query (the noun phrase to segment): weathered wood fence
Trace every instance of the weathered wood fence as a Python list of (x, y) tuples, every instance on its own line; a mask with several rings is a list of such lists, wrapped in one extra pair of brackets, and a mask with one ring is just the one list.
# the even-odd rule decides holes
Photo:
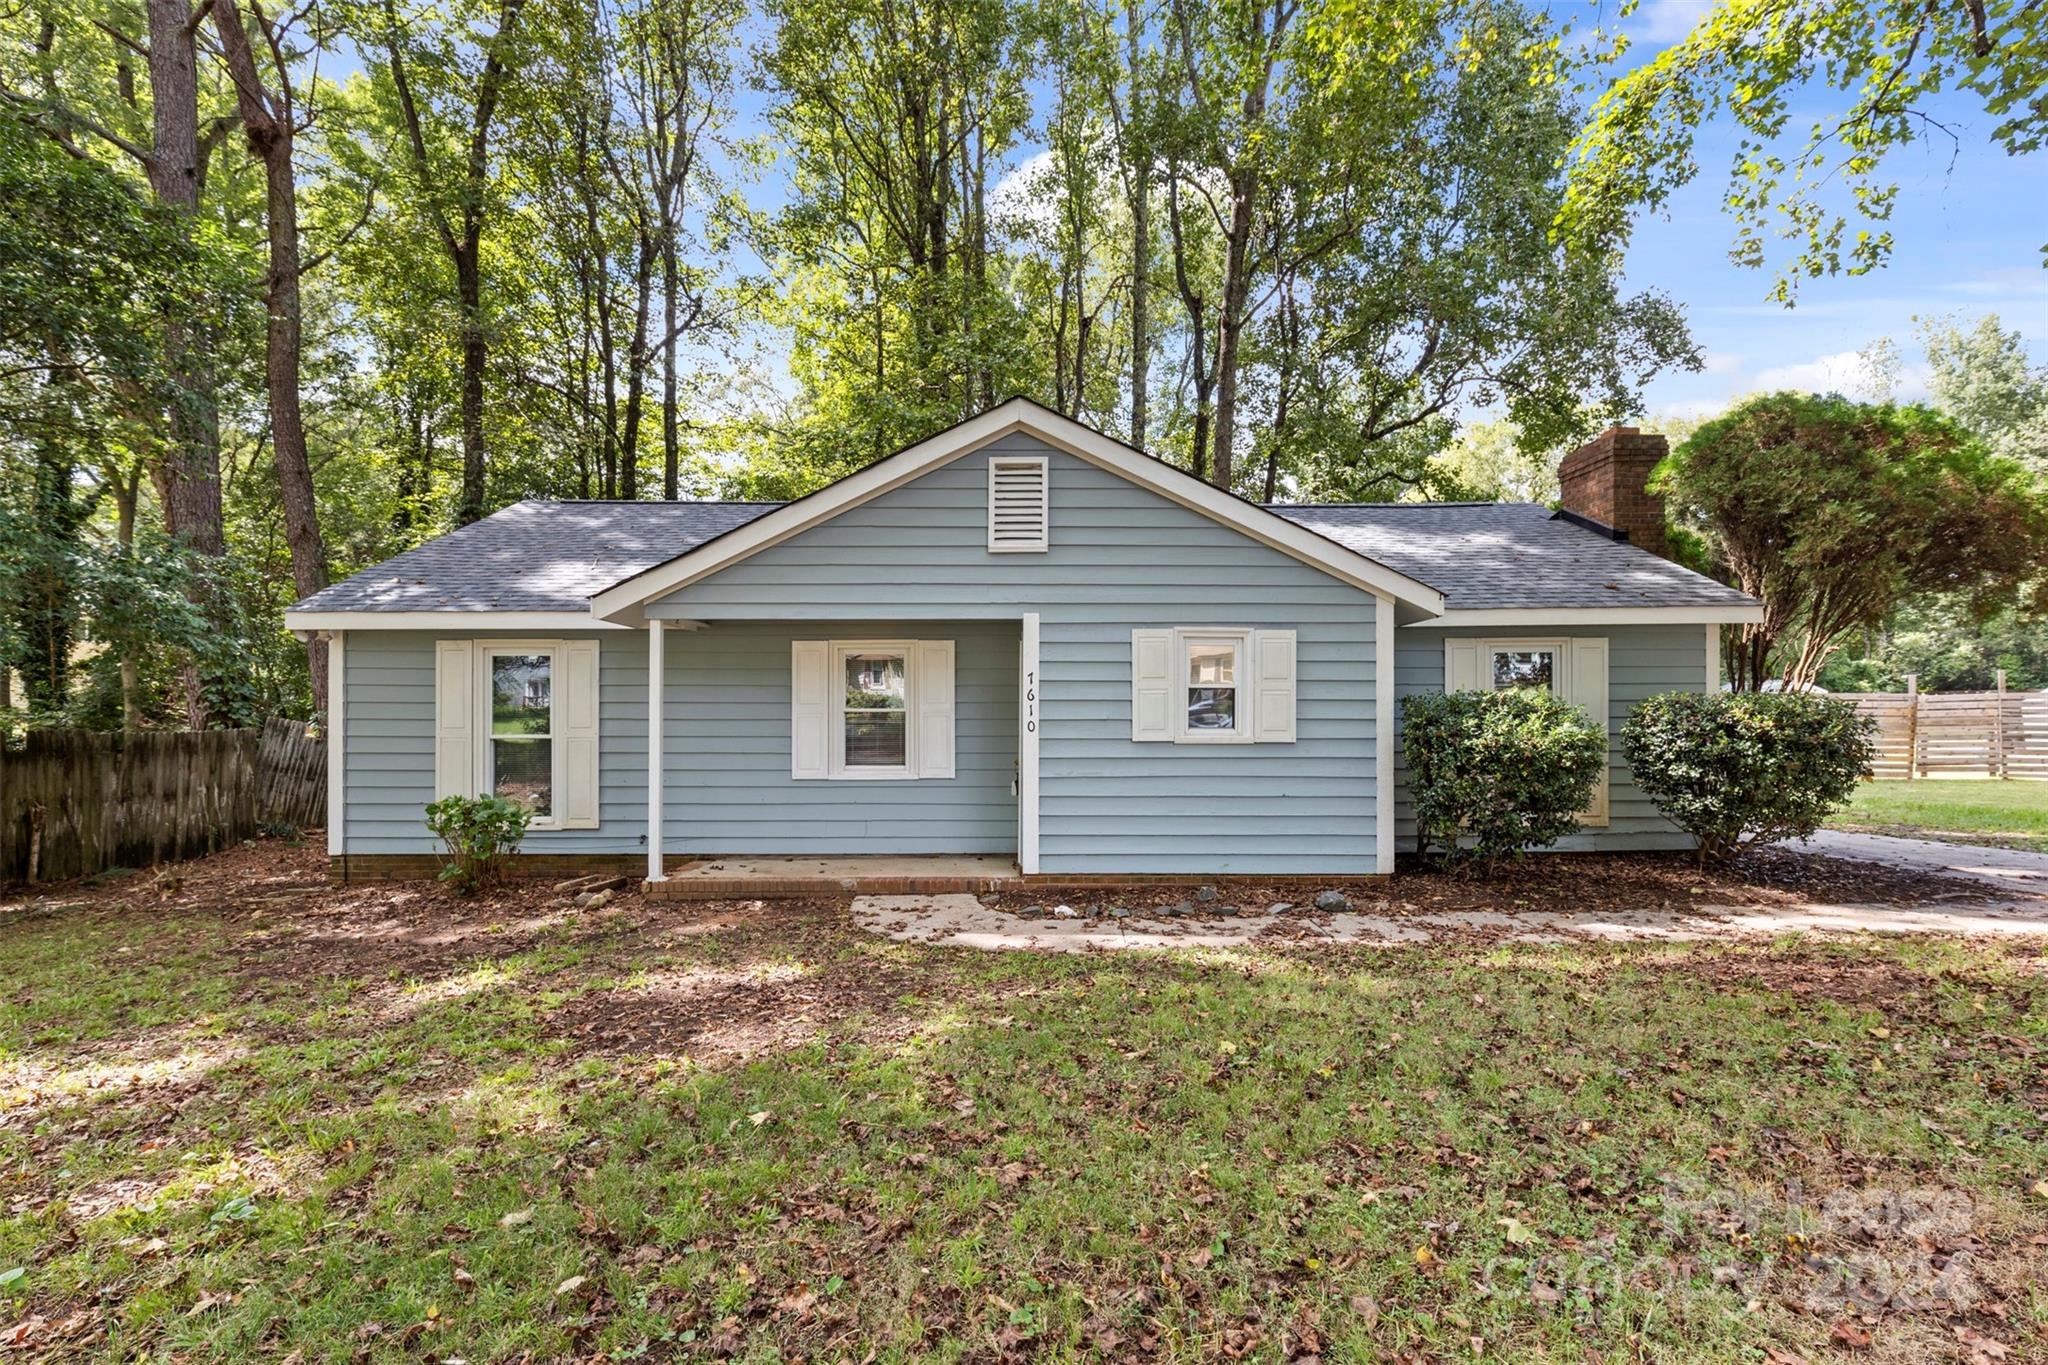
[(2006, 691), (2001, 672), (1997, 691), (1921, 693), (1911, 677), (1905, 693), (1837, 693), (1838, 698), (1854, 702), (1859, 712), (1876, 719), (1879, 754), (1873, 773), (1879, 779), (1908, 779), (1946, 774), (2048, 780), (2048, 691)]
[(19, 749), (0, 749), (0, 881), (45, 881), (85, 875), (115, 867), (143, 867), (220, 850), (268, 825), (313, 826), (323, 823), (325, 810), (325, 745), (302, 723), (274, 717), (261, 729), (113, 734), (68, 730), (31, 731)]

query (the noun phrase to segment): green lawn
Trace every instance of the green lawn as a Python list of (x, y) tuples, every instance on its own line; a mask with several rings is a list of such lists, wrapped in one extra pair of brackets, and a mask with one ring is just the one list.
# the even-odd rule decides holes
[(1829, 822), (1832, 827), (1996, 844), (2048, 852), (2048, 781), (1925, 779), (1912, 781), (1875, 781), (1862, 784), (1850, 806)]
[(1458, 947), (1161, 957), (1050, 957), (920, 949), (857, 935), (830, 909), (717, 914), (642, 907), (587, 920), (526, 901), (459, 909), (411, 887), (167, 907), (102, 900), (0, 920), (0, 1335), (57, 1355), (209, 1359), (781, 1358), (1519, 1360), (1969, 1359), (1966, 1332), (2030, 1359), (2048, 1351), (2048, 990), (2038, 949), (1911, 940), (1869, 945)]

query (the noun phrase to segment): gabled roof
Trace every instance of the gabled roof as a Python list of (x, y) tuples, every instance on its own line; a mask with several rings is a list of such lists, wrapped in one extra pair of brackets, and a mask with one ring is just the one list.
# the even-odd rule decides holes
[(1605, 622), (1754, 620), (1760, 608), (1746, 595), (1529, 503), (1258, 505), (1234, 496), (1027, 400), (1013, 400), (795, 502), (522, 502), (355, 575), (293, 605), (286, 618), (291, 629), (462, 627), (466, 615), (480, 628), (576, 628), (633, 620), (639, 605), (745, 557), (1018, 429), (1118, 473), (1348, 582), (1405, 604), (1412, 614), (1449, 624), (1511, 622), (1545, 611)]
[(1610, 610), (1725, 608), (1749, 614), (1756, 605), (1747, 595), (1653, 554), (1555, 514), (1546, 506), (1524, 503), (1385, 503), (1326, 505), (1274, 505), (1271, 511), (1444, 591), (1449, 613), (1527, 609)]
[(646, 603), (707, 576), (1012, 433), (1023, 432), (1051, 446), (1114, 473), (1345, 582), (1427, 616), (1443, 610), (1443, 595), (1431, 586), (1121, 442), (1026, 398), (1014, 397), (690, 551), (620, 581), (590, 598), (592, 615), (606, 621), (631, 621)]

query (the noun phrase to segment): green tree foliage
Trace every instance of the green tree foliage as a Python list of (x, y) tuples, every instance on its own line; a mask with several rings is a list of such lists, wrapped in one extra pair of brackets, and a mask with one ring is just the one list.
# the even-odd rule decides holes
[(1636, 212), (1660, 208), (1699, 171), (1694, 146), (1701, 127), (1718, 116), (1733, 119), (1741, 133), (1730, 163), (1725, 205), (1735, 224), (1734, 260), (1757, 267), (1769, 262), (1774, 235), (1790, 244), (1774, 296), (1789, 302), (1801, 277), (1870, 271), (1885, 262), (1896, 244), (1886, 225), (1900, 189), (1886, 169), (1893, 154), (1926, 137), (1956, 139), (1963, 134), (1933, 119), (1925, 105), (1941, 90), (1960, 89), (1982, 103), (1991, 144), (2013, 156), (2038, 150), (2048, 133), (2048, 5), (2023, 0), (1718, 0), (1684, 39), (1617, 81), (1598, 102), (1574, 152), (1571, 192), (1559, 221), (1566, 234), (1623, 239)]
[(2048, 553), (2048, 504), (2021, 465), (1994, 456), (1954, 421), (1927, 408), (1860, 404), (1842, 398), (1776, 394), (1753, 399), (1698, 429), (1659, 470), (1659, 481), (1681, 528), (1702, 537), (1712, 568), (1764, 603), (1764, 621), (1735, 628), (1726, 657), (1737, 690), (1758, 688), (1775, 669), (1788, 686), (1808, 685), (1848, 631), (1880, 624), (1904, 601), (1919, 593), (1947, 591), (1979, 618), (2018, 600)]
[(116, 172), (95, 160), (77, 157), (17, 119), (0, 117), (0, 286), (0, 611), (0, 658), (20, 672), (31, 714), (53, 717), (66, 713), (78, 652), (90, 642), (114, 646), (123, 653), (194, 638), (188, 603), (166, 604), (158, 594), (134, 591), (131, 546), (107, 545), (88, 531), (106, 490), (93, 477), (152, 440), (152, 415), (181, 399), (164, 347), (164, 317), (194, 311), (226, 275), (163, 210), (146, 202)]
[(1847, 803), (1875, 757), (1874, 722), (1845, 702), (1803, 693), (1674, 693), (1654, 696), (1633, 707), (1623, 727), (1623, 748), (1637, 785), (1672, 822), (1696, 838), (1701, 862), (1724, 860), (1742, 849), (1812, 835), (1832, 812)]
[(1985, 314), (1966, 327), (1955, 318), (1928, 319), (1922, 322), (1921, 338), (1928, 364), (1933, 404), (1986, 442), (1994, 453), (2022, 462), (2048, 483), (2048, 366), (2032, 362), (2020, 331), (2003, 327), (1996, 314)]
[[(1630, 410), (1650, 375), (1694, 360), (1682, 318), (1659, 295), (1626, 296), (1612, 242), (1551, 236), (1566, 190), (1561, 164), (1603, 60), (1525, 0), (910, 0), (470, 0), (430, 7), (381, 0), (206, 6), (199, 0), (30, 0), (0, 14), (0, 101), (12, 118), (6, 155), (55, 198), (24, 188), (10, 306), (59, 330), (74, 307), (106, 313), (74, 347), (91, 383), (44, 357), (0, 384), (16, 423), (6, 435), (10, 660), (35, 655), (38, 715), (216, 723), (313, 705), (314, 672), (280, 615), (326, 568), (337, 578), (522, 497), (789, 496), (818, 486), (1018, 392), (1256, 497), (1379, 497), (1466, 487), (1430, 464), (1472, 406), (1499, 405), (1525, 458)], [(125, 574), (154, 631), (93, 595)], [(191, 632), (157, 590), (179, 581), (211, 624)], [(112, 239), (151, 223), (164, 249)], [(50, 253), (91, 256), (82, 274)]]
[(1502, 691), (1416, 694), (1402, 699), (1402, 744), (1414, 803), (1419, 853), (1437, 847), (1441, 860), (1453, 865), (1486, 860), (1548, 846), (1576, 830), (1609, 758), (1606, 734), (1580, 711), (1541, 689), (1516, 688)]

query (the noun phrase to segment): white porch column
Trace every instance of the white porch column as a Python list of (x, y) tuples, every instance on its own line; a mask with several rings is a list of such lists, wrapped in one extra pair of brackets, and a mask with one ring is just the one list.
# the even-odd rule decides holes
[(1036, 613), (1025, 613), (1022, 618), (1019, 665), (1018, 804), (1018, 861), (1021, 874), (1034, 875), (1039, 871), (1039, 780), (1038, 765), (1040, 616)]
[(663, 700), (665, 673), (665, 621), (650, 618), (648, 625), (648, 715), (647, 723), (648, 765), (647, 810), (647, 880), (654, 883), (665, 880), (663, 856)]

